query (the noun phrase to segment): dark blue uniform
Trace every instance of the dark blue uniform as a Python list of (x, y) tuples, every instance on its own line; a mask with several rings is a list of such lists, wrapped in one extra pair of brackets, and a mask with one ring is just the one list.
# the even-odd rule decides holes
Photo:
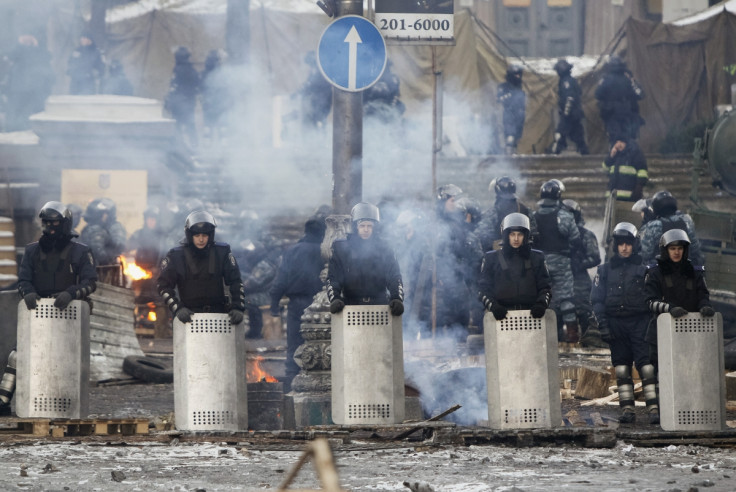
[(301, 240), (285, 252), (275, 280), (270, 290), (271, 302), (271, 313), (277, 316), (280, 299), (285, 296), (289, 298), (287, 321), (287, 339), (286, 378), (289, 382), (299, 372), (299, 368), (294, 361), (293, 357), (296, 349), (305, 342), (300, 332), (301, 318), (306, 308), (312, 303), (314, 297), (322, 288), (320, 274), (325, 264), (321, 256), (320, 247), (325, 229), (312, 231), (307, 227), (307, 232)]
[(393, 252), (387, 243), (380, 239), (373, 236), (365, 240), (356, 234), (349, 234), (346, 240), (338, 240), (333, 243), (333, 251), (329, 263), (327, 282), (327, 291), (330, 302), (340, 299), (348, 305), (365, 305), (386, 304), (391, 300), (398, 299), (403, 302), (403, 285), (398, 263)]
[(645, 337), (650, 317), (646, 299), (645, 286), (646, 266), (642, 264), (642, 257), (635, 253), (626, 259), (616, 254), (610, 261), (598, 267), (591, 294), (591, 300), (596, 318), (603, 332), (605, 327), (610, 331), (611, 339), (609, 343), (613, 366), (625, 365), (629, 366), (634, 362), (640, 373), (643, 366), (649, 364), (649, 355)]

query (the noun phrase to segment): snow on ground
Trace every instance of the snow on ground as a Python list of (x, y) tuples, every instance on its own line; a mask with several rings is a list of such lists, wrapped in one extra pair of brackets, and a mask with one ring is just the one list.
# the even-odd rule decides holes
[[(392, 448), (388, 445), (356, 441), (333, 450), (342, 488), (358, 491), (407, 491), (403, 483), (427, 483), (434, 491), (469, 492), (519, 490), (583, 490), (587, 491), (650, 490), (685, 490), (702, 487), (712, 491), (732, 491), (736, 472), (736, 454), (727, 450), (687, 446), (670, 446), (663, 448), (640, 448), (620, 442), (614, 449), (589, 449), (565, 447), (513, 448), (495, 446)], [(189, 491), (260, 490), (278, 487), (300, 457), (303, 444), (294, 440), (286, 449), (258, 449), (247, 443), (232, 447), (221, 443), (180, 444), (175, 440), (170, 444), (97, 445), (69, 443), (40, 443), (25, 445), (0, 444), (0, 482), (5, 490), (170, 490)], [(320, 488), (313, 464), (307, 462), (291, 486), (295, 489)], [(113, 483), (113, 472), (122, 472), (121, 483)]]

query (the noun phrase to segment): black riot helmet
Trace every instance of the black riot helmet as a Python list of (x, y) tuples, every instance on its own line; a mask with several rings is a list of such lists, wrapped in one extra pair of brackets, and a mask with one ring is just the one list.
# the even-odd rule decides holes
[[(67, 206), (60, 202), (56, 201), (48, 201), (41, 209), (39, 214), (43, 227), (43, 234), (48, 236), (52, 234), (67, 236), (71, 235), (73, 219), (72, 213)], [(59, 225), (52, 225), (58, 220)]]
[(576, 224), (580, 226), (584, 225), (584, 220), (582, 216), (582, 210), (579, 204), (575, 200), (569, 199), (565, 199), (562, 203), (569, 211), (573, 213)]
[(560, 77), (571, 72), (572, 66), (565, 58), (558, 59), (553, 68)]
[(624, 72), (627, 68), (626, 64), (618, 55), (614, 55), (609, 58), (609, 60), (606, 65), (606, 69), (610, 72), (615, 73), (619, 73)]
[(489, 184), (489, 191), (492, 190), (494, 191), (497, 197), (504, 198), (515, 198), (516, 189), (516, 185), (515, 181), (511, 178), (507, 176), (503, 176), (498, 178), (494, 178)]
[(116, 206), (113, 200), (104, 197), (91, 200), (87, 206), (83, 217), (87, 223), (92, 225), (95, 224), (105, 225), (114, 223), (116, 220)]
[(523, 68), (519, 65), (513, 64), (508, 67), (506, 73), (506, 80), (507, 82), (516, 86), (521, 86), (522, 80)]
[(68, 203), (66, 205), (72, 215), (72, 231), (76, 229), (80, 222), (82, 218), (84, 210), (83, 211), (82, 207), (74, 203)]
[(188, 215), (185, 222), (185, 232), (187, 243), (192, 245), (193, 241), (193, 236), (199, 234), (207, 234), (209, 237), (208, 245), (214, 244), (215, 230), (217, 226), (215, 218), (208, 212), (204, 211), (195, 211)]
[(667, 190), (663, 190), (658, 192), (653, 196), (651, 206), (656, 217), (667, 217), (674, 214), (677, 210), (677, 201), (673, 195)]
[(546, 182), (541, 186), (540, 191), (540, 198), (544, 199), (547, 198), (558, 200), (560, 199), (562, 194), (565, 190), (564, 184), (560, 180), (556, 179), (553, 179)]
[(438, 187), (437, 192), (437, 199), (442, 202), (447, 200), (452, 197), (455, 197), (462, 194), (462, 189), (454, 184), (446, 184)]
[(659, 242), (660, 250), (660, 257), (666, 259), (670, 258), (667, 250), (668, 246), (677, 245), (684, 247), (682, 262), (688, 259), (690, 240), (685, 230), (679, 229), (672, 229), (665, 232), (661, 237)]

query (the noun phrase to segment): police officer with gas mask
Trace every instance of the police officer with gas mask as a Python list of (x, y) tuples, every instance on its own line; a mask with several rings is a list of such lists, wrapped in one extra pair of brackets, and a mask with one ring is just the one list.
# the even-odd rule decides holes
[[(88, 246), (71, 240), (76, 236), (72, 233), (73, 215), (67, 206), (57, 201), (48, 201), (41, 209), (39, 214), (42, 224), (42, 235), (39, 241), (27, 245), (18, 271), (18, 291), (28, 310), (36, 309), (38, 300), (42, 298), (55, 298), (54, 306), (63, 311), (74, 300), (88, 300), (89, 295), (96, 290), (97, 277), (93, 255)], [(15, 351), (12, 351), (8, 359), (8, 366), (0, 384), (0, 414), (8, 412), (14, 390), (15, 362)], [(7, 381), (11, 373), (13, 382)]]
[[(185, 239), (183, 244), (170, 250), (161, 263), (160, 272), (157, 284), (159, 293), (173, 314), (183, 323), (190, 322), (193, 313), (229, 313), (231, 324), (238, 324), (243, 321), (245, 306), (244, 290), (239, 268), (228, 244), (214, 241), (216, 222), (212, 215), (205, 211), (195, 211), (188, 215), (185, 224)], [(225, 291), (224, 284), (229, 288), (229, 298)]]

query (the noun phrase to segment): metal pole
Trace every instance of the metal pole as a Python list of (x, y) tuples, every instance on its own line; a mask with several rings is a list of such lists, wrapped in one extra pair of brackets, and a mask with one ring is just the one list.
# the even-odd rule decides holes
[[(433, 97), (432, 138), (432, 158), (431, 162), (432, 188), (433, 203), (436, 199), (435, 195), (437, 188), (437, 155), (440, 151), (442, 146), (442, 89), (441, 85), (442, 79), (442, 73), (438, 66), (436, 54), (436, 47), (432, 46)], [(431, 330), (433, 338), (436, 334), (437, 324), (436, 312), (437, 308), (437, 260), (435, 252), (435, 244), (432, 244), (432, 257), (433, 261), (432, 278), (431, 305)], [(435, 216), (435, 220), (440, 219)]]
[[(348, 214), (355, 203), (362, 201), (362, 144), (363, 122), (362, 92), (350, 92), (333, 88), (333, 208), (336, 214)], [(336, 17), (348, 15), (363, 15), (363, 0), (338, 0), (336, 4), (337, 10)]]

